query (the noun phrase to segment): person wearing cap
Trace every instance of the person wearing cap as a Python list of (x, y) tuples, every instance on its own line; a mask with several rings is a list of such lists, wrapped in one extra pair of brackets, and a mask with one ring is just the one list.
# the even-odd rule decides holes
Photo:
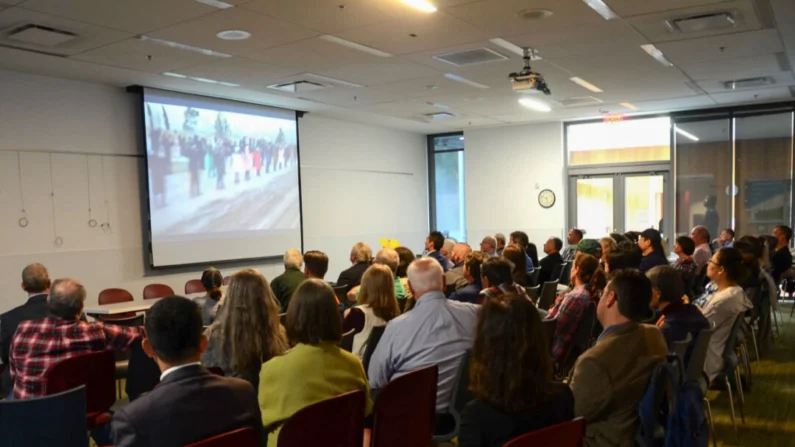
[(575, 365), (570, 386), (575, 398), (575, 416), (584, 418), (588, 421), (584, 445), (588, 447), (626, 446), (635, 445), (635, 436), (639, 421), (637, 406), (647, 389), (654, 367), (665, 360), (668, 351), (664, 337), (657, 327), (640, 323), (652, 316), (650, 305), (652, 294), (651, 282), (644, 274), (632, 269), (617, 271), (604, 290), (597, 305), (597, 317), (604, 330), (598, 338), (595, 345), (580, 356)]
[(201, 278), (201, 282), (207, 292), (205, 296), (193, 298), (193, 300), (199, 307), (201, 311), (202, 321), (203, 326), (208, 326), (213, 323), (220, 307), (220, 303), (222, 296), (221, 288), (223, 281), (223, 276), (218, 269), (211, 267), (204, 271)]
[(668, 265), (662, 244), (662, 239), (660, 234), (657, 230), (650, 228), (641, 233), (638, 240), (638, 245), (643, 255), (639, 268), (640, 273), (645, 273), (655, 267), (662, 265)]
[(600, 259), (602, 254), (601, 251), (601, 244), (597, 240), (591, 239), (583, 239), (575, 246), (575, 255), (577, 252), (590, 255)]

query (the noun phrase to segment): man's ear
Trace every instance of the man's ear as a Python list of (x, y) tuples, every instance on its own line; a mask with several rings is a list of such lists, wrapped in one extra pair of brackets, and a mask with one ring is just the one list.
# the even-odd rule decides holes
[(145, 354), (149, 357), (155, 360), (156, 356), (156, 355), (152, 346), (148, 339), (149, 338), (143, 338), (142, 341), (142, 348)]

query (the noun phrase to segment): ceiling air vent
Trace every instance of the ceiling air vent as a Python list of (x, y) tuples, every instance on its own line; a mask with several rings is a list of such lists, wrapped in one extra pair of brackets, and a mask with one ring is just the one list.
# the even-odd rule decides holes
[(736, 24), (736, 18), (734, 12), (719, 12), (673, 19), (666, 21), (667, 25), (674, 31), (680, 33), (692, 33), (711, 32), (725, 30), (733, 28)]
[(467, 50), (465, 51), (449, 53), (433, 56), (434, 59), (459, 67), (499, 61), (507, 60), (508, 58), (494, 51), (487, 48), (478, 48), (480, 49)]
[(565, 107), (581, 106), (598, 104), (604, 102), (600, 99), (592, 96), (582, 96), (578, 97), (571, 97), (563, 98), (556, 101)]
[(452, 113), (446, 112), (438, 112), (436, 113), (432, 113), (420, 115), (425, 119), (428, 120), (437, 120), (451, 118), (456, 117), (456, 115)]
[(749, 78), (737, 80), (727, 81), (724, 82), (724, 87), (729, 90), (735, 90), (753, 88), (758, 88), (765, 87), (771, 85), (775, 83), (774, 79), (770, 77), (756, 77), (754, 78)]
[(287, 83), (271, 85), (268, 88), (290, 93), (303, 93), (325, 88), (327, 87), (322, 84), (309, 81), (296, 81)]
[(34, 24), (27, 24), (15, 28), (11, 30), (6, 34), (6, 38), (15, 41), (26, 44), (47, 47), (54, 47), (65, 43), (78, 37), (78, 35), (71, 32)]

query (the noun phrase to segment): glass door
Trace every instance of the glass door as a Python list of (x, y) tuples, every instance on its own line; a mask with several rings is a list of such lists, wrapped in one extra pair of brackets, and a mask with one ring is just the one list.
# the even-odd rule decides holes
[(663, 233), (664, 189), (664, 175), (654, 173), (637, 175), (627, 175), (623, 177), (624, 204), (623, 223), (623, 231), (642, 231), (649, 228), (654, 228)]
[(614, 225), (614, 176), (604, 176), (602, 177), (581, 177), (575, 178), (576, 204), (576, 216), (577, 228), (582, 229), (587, 235), (605, 235), (613, 231)]

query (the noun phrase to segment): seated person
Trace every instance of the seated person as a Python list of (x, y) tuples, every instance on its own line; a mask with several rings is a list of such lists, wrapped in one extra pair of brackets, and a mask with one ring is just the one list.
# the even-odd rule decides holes
[(526, 265), (527, 259), (525, 252), (519, 247), (515, 245), (510, 245), (504, 249), (502, 257), (510, 262), (513, 266), (512, 272), (513, 282), (524, 287), (530, 286), (531, 279), (528, 274)]
[(482, 251), (476, 251), (466, 255), (464, 262), (464, 276), (467, 281), (467, 286), (459, 289), (450, 296), (449, 299), (462, 302), (471, 303), (476, 303), (477, 300), (483, 287), (481, 283), (481, 269), (482, 263), (488, 258)]
[(201, 278), (201, 282), (207, 292), (205, 296), (192, 299), (201, 308), (203, 326), (209, 326), (215, 319), (219, 309), (222, 296), (221, 287), (223, 283), (223, 276), (219, 270), (211, 267), (204, 271)]
[(426, 256), (433, 259), (437, 260), (443, 268), (445, 272), (448, 270), (448, 259), (441, 253), (445, 240), (444, 235), (438, 231), (432, 231), (426, 239), (425, 247), (428, 252)]
[(170, 296), (160, 300), (152, 306), (146, 317), (146, 336), (142, 344), (144, 352), (156, 362), (162, 372), (159, 385), (150, 392), (116, 411), (111, 424), (115, 447), (142, 447), (147, 446), (180, 447), (230, 431), (249, 426), (255, 431), (257, 439), (261, 438), (262, 427), (255, 389), (247, 382), (239, 379), (225, 378), (211, 373), (198, 362), (207, 342), (202, 333), (202, 322), (199, 306), (184, 297)]
[(464, 274), (464, 264), (466, 256), (472, 252), (471, 248), (468, 244), (461, 243), (454, 245), (450, 258), (454, 266), (445, 273), (446, 284), (449, 291), (454, 291), (462, 288), (468, 285), (468, 282)]
[(562, 246), (562, 240), (556, 237), (550, 237), (543, 246), (543, 251), (548, 255), (540, 260), (541, 272), (539, 276), (539, 284), (549, 281), (556, 280), (559, 278), (552, 278), (552, 275), (556, 268), (563, 263), (563, 259), (560, 253)]
[(350, 261), (353, 265), (348, 269), (341, 272), (335, 286), (347, 286), (346, 293), (355, 287), (360, 285), (361, 278), (371, 263), (372, 257), (372, 252), (370, 246), (362, 241), (354, 245), (350, 254)]
[(576, 245), (575, 258), (577, 253), (582, 253), (590, 255), (595, 257), (600, 260), (602, 256), (602, 249), (601, 245), (598, 240), (590, 239), (583, 239)]
[(574, 397), (567, 385), (552, 381), (552, 365), (545, 349), (546, 341), (539, 313), (530, 301), (519, 295), (509, 294), (498, 300), (489, 300), (483, 306), (478, 322), (474, 345), (471, 356), (471, 370), (470, 389), (476, 398), (466, 406), (459, 436), (459, 447), (500, 447), (519, 435), (574, 419)]
[(99, 321), (89, 322), (80, 320), (86, 296), (86, 291), (83, 285), (73, 279), (56, 279), (52, 284), (48, 301), (49, 314), (45, 319), (25, 321), (19, 324), (10, 348), (10, 360), (11, 376), (14, 381), (13, 399), (23, 399), (45, 396), (44, 374), (50, 366), (65, 359), (104, 350), (129, 349), (131, 345), (142, 338), (141, 327), (126, 327), (103, 323)]
[(480, 251), (484, 252), (488, 257), (498, 257), (496, 249), (497, 245), (497, 240), (492, 236), (485, 236), (480, 244)]
[[(397, 300), (405, 300), (407, 296), (407, 293), (403, 284), (397, 276), (398, 269), (400, 265), (400, 258), (398, 252), (394, 249), (386, 247), (380, 250), (376, 255), (373, 261), (373, 264), (383, 265), (388, 266), (393, 275), (393, 287), (395, 296)], [(347, 295), (348, 300), (354, 302), (357, 300), (360, 290), (361, 285), (350, 290)]]
[(408, 287), (408, 280), (407, 273), (408, 267), (415, 259), (414, 253), (409, 249), (405, 247), (399, 247), (394, 250), (398, 253), (399, 259), (398, 269), (397, 269), (395, 277), (398, 278), (406, 293), (405, 300), (401, 300), (401, 298), (397, 297), (401, 311), (405, 311), (408, 307), (408, 302), (413, 302), (413, 298)]
[(208, 343), (201, 357), (203, 366), (221, 368), (226, 376), (242, 378), (257, 388), (261, 364), (281, 354), (290, 348), (280, 321), (278, 305), (264, 276), (254, 269), (244, 269), (233, 275), (224, 302), (223, 309), (213, 325), (204, 332), (208, 339)]
[(605, 258), (604, 271), (610, 274), (626, 269), (638, 269), (642, 256), (636, 246), (624, 248), (621, 248), (621, 244), (619, 244), (619, 248), (615, 251), (608, 254)]
[(320, 251), (312, 250), (306, 252), (303, 257), (304, 265), (304, 275), (306, 279), (317, 279), (324, 280), (326, 274), (328, 270), (329, 259), (327, 255)]
[(286, 311), (291, 297), (296, 288), (305, 280), (305, 275), (301, 270), (303, 262), (303, 257), (299, 251), (295, 249), (288, 249), (284, 256), (284, 262), (285, 272), (273, 279), (270, 285), (274, 295), (280, 305), (281, 311)]
[(683, 272), (687, 276), (696, 275), (697, 267), (692, 257), (695, 250), (695, 244), (691, 238), (687, 236), (681, 236), (676, 239), (673, 251), (678, 257), (674, 264), (674, 268)]
[(496, 257), (492, 257), (485, 260), (481, 266), (481, 283), (484, 288), (481, 292), (479, 297), (479, 301), (495, 298), (502, 296), (509, 293), (515, 293), (527, 297), (524, 287), (514, 282), (513, 271), (511, 263), (504, 258)]
[(333, 288), (323, 281), (312, 279), (304, 282), (295, 292), (287, 313), (286, 325), (288, 337), (295, 345), (292, 350), (263, 364), (261, 370), (258, 396), (262, 417), (262, 425), (268, 433), (268, 447), (276, 447), (280, 430), (286, 420), (304, 407), (347, 392), (358, 390), (365, 390), (366, 414), (371, 413), (372, 405), (369, 395), (369, 386), (362, 364), (356, 356), (338, 347), (342, 337), (342, 326)]
[(536, 246), (530, 242), (527, 233), (520, 231), (515, 231), (510, 234), (510, 245), (519, 247), (526, 258), (526, 271), (528, 274), (533, 272), (536, 264), (538, 266), (538, 258)]
[(660, 328), (670, 351), (673, 346), (673, 342), (685, 340), (689, 333), (692, 338), (683, 360), (687, 362), (700, 332), (705, 329), (709, 329), (710, 324), (698, 308), (690, 304), (686, 304), (683, 299), (686, 290), (681, 272), (670, 266), (657, 266), (645, 273), (652, 285), (652, 299), (650, 303), (651, 308), (661, 311), (661, 315), (656, 324)]
[(640, 234), (638, 241), (638, 245), (643, 255), (639, 268), (640, 273), (645, 273), (649, 270), (654, 267), (668, 264), (662, 244), (662, 239), (659, 231), (652, 229), (647, 229)]
[[(448, 409), (454, 384), (454, 379), (464, 352), (472, 347), (479, 306), (446, 299), (444, 295), (444, 273), (440, 265), (433, 259), (423, 258), (413, 262), (408, 269), (409, 287), (416, 300), (414, 309), (390, 321), (370, 360), (369, 369), (370, 386), (374, 389), (381, 389), (394, 378), (426, 366), (438, 365), (438, 380), (436, 405), (437, 413), (443, 413)], [(497, 259), (507, 265), (507, 261)]]
[[(392, 271), (388, 266), (381, 264), (372, 264), (363, 276), (357, 299), (358, 305), (353, 308), (361, 311), (364, 318), (362, 330), (354, 335), (352, 349), (352, 353), (361, 359), (364, 354), (369, 336), (375, 326), (385, 327), (387, 322), (398, 316), (400, 312), (395, 293), (395, 281)], [(348, 309), (345, 313), (346, 318), (352, 309)]]
[(651, 317), (649, 305), (652, 294), (651, 282), (637, 270), (618, 270), (607, 285), (597, 306), (597, 317), (604, 328), (595, 345), (580, 356), (575, 365), (570, 385), (575, 399), (575, 416), (585, 418), (588, 422), (584, 443), (586, 447), (601, 446), (633, 446), (639, 420), (638, 413), (638, 403), (647, 390), (653, 369), (666, 358), (668, 351), (664, 338), (656, 327), (639, 323)]

